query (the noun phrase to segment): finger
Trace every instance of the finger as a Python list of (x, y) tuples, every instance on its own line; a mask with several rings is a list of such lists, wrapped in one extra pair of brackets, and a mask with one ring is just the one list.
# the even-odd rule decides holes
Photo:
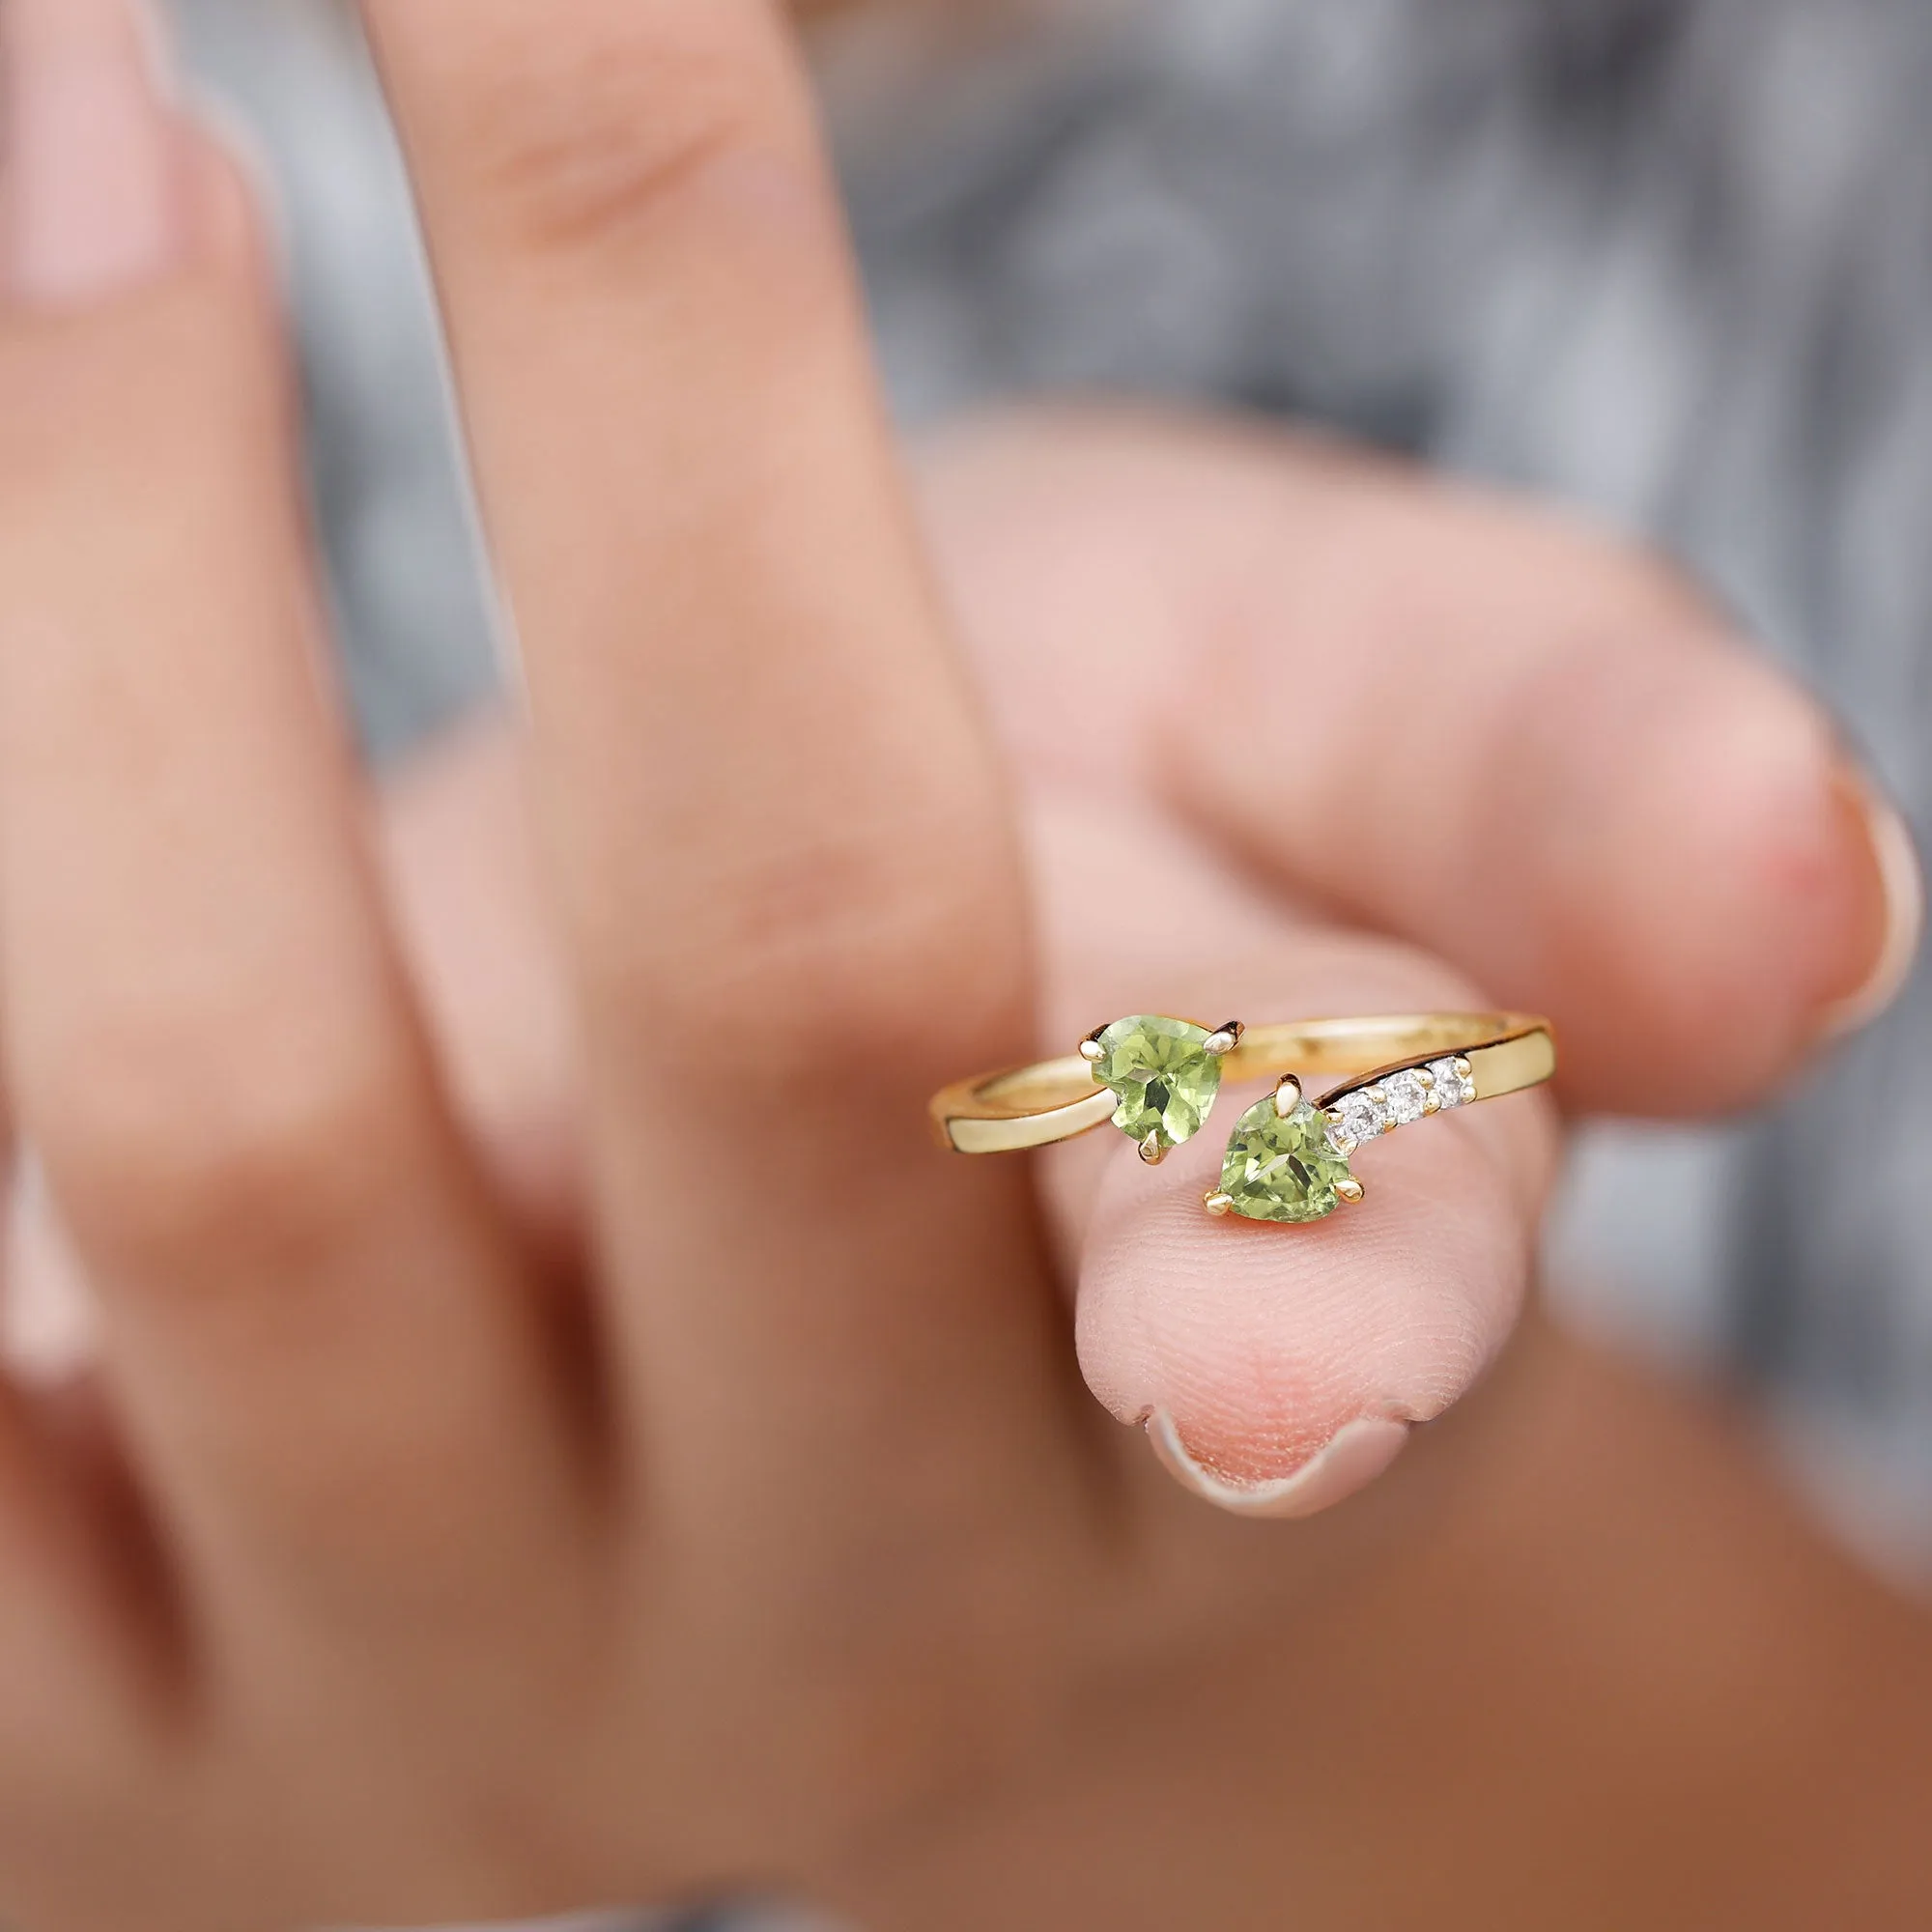
[(54, 1836), (71, 1831), (73, 1796), (158, 1773), (156, 1761), (170, 1682), (167, 1658), (148, 1612), (156, 1594), (144, 1548), (126, 1532), (125, 1499), (111, 1481), (68, 1440), (59, 1417), (10, 1388), (0, 1398), (0, 1851), (14, 1879), (36, 1867)]
[(393, 916), (451, 1098), (501, 1198), (512, 1208), (533, 1248), (558, 1257), (566, 1272), (581, 1269), (584, 1257), (582, 1065), (562, 960), (558, 957), (529, 820), (525, 746), (508, 722), (492, 714), (421, 752), (388, 779), (381, 801), (382, 848)]
[[(398, 1591), (473, 1582), (512, 1537), (551, 1550), (572, 1521), (555, 1392), (513, 1256), (441, 1106), (384, 929), (358, 833), (357, 779), (324, 693), (293, 473), (287, 386), (240, 180), (156, 105), (132, 56), (129, 16), (106, 0), (21, 0), (8, 11), (22, 210), (0, 356), (0, 950), (7, 1060), (22, 1136), (43, 1160), (55, 1208), (106, 1311), (108, 1366), (142, 1463), (201, 1584), (269, 1596), (290, 1616), (328, 1619)], [(35, 245), (37, 199), (64, 196), (59, 248)]]
[[(1264, 1089), (1224, 1093), (1208, 1128), (1150, 1171), (1117, 1134), (1058, 1151), (1053, 1172), (1057, 1208), (1077, 1247), (1079, 1360), (1091, 1388), (1122, 1422), (1142, 1422), (1172, 1471), (1208, 1499), (1239, 1513), (1300, 1517), (1340, 1502), (1389, 1465), (1415, 1425), (1437, 1418), (1471, 1386), (1508, 1339), (1525, 1296), (1556, 1147), (1552, 1108), (1532, 1094), (1469, 1108), (1404, 1128), (1352, 1157), (1367, 1198), (1314, 1226), (1281, 1227), (1214, 1219), (1203, 1200), (1219, 1185), (1227, 1135)], [(1287, 914), (1217, 864), (1211, 850), (1109, 804), (1063, 800), (1043, 807), (1036, 823), (1043, 889), (1053, 908), (1054, 1009), (1068, 1038), (1108, 1014), (1134, 1010), (1240, 1012), (1256, 1020), (1358, 1012), (1473, 1009), (1483, 1004), (1450, 969), (1410, 950)], [(1085, 909), (1124, 888), (1176, 910), (1181, 925), (1168, 944), (1126, 949)]]
[(57, 1388), (84, 1375), (99, 1359), (98, 1309), (71, 1245), (57, 1222), (39, 1163), (29, 1157), (18, 1165), (7, 1194), (4, 1306), (0, 1306), (0, 1357), (26, 1384)]
[(755, 0), (576, 0), (537, 12), (513, 0), (372, 0), (367, 10), (412, 157), (446, 303), (487, 519), (512, 599), (531, 694), (538, 780), (582, 1004), (599, 1206), (667, 1488), (710, 1508), (718, 1483), (781, 1497), (804, 1482), (877, 1491), (879, 1430), (1003, 1435), (1029, 1460), (1066, 1409), (1041, 1393), (1050, 1365), (1021, 1177), (934, 1162), (923, 1139), (923, 1096), (958, 1068), (1015, 1055), (1028, 1029), (1020, 884), (995, 767), (938, 633), (874, 400), (857, 301), (803, 83), (774, 9)]
[[(1757, 1099), (1831, 1033), (1885, 1003), (1915, 950), (1920, 905), (1909, 838), (1861, 780), (1812, 700), (1742, 646), (1678, 579), (1640, 555), (1522, 506), (1283, 438), (1170, 422), (1082, 420), (984, 436), (942, 466), (936, 487), (971, 629), (998, 657), (994, 678), (1030, 766), (1064, 781), (1155, 790), (1289, 890), (1442, 953), (1502, 1001), (1553, 1015), (1564, 1038), (1564, 1091), (1579, 1105), (1662, 1114), (1723, 1109)], [(1104, 639), (1106, 676), (1078, 641)]]
[(154, 1578), (145, 1543), (128, 1536), (124, 1474), (88, 1406), (89, 1334), (74, 1268), (51, 1222), (32, 1162), (11, 1178), (0, 1212), (0, 1853), (17, 1876), (72, 1790), (135, 1767), (162, 1714), (170, 1666), (153, 1620)]

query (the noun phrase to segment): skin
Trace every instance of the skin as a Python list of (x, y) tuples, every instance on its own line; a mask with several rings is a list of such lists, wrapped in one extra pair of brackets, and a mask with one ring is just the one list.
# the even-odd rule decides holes
[[(179, 183), (175, 230), (133, 283), (15, 302), (0, 337), (0, 1031), (10, 1113), (100, 1325), (91, 1385), (0, 1413), (0, 1872), (28, 1923), (73, 1931), (486, 1918), (770, 1882), (932, 1924), (988, 1846), (1049, 1869), (1013, 1823), (1089, 1802), (1109, 1844), (1169, 1842), (1198, 1904), (1229, 1873), (1250, 1902), (1292, 1895), (1252, 1805), (1177, 1807), (1177, 1793), (1269, 1757), (1212, 1714), (1233, 1681), (1292, 1709), (1298, 1679), (1249, 1661), (1345, 1652), (1338, 1605), (1375, 1622), (1434, 1535), (1496, 1495), (1541, 1439), (1518, 1388), (1565, 1387), (1548, 1348), (1474, 1393), (1520, 1314), (1559, 1129), (1547, 1098), (1482, 1108), (1377, 1149), (1368, 1208), (1292, 1237), (1202, 1215), (1212, 1134), (1153, 1174), (1103, 1138), (1038, 1164), (941, 1158), (923, 1131), (929, 1091), (1131, 1009), (1286, 1014), (1516, 1001), (1554, 1014), (1572, 1047), (1565, 1104), (1696, 1112), (1757, 1098), (1810, 1057), (1838, 1003), (1868, 984), (1897, 914), (1830, 728), (1649, 561), (1534, 514), (1333, 453), (1209, 425), (1074, 419), (986, 428), (933, 460), (914, 497), (890, 445), (796, 55), (765, 7), (733, 0), (372, 0), (367, 14), (430, 230), (486, 523), (516, 618), (529, 704), (374, 807), (313, 671), (320, 626), (297, 496), (285, 354), (245, 194), (223, 159), (157, 106), (146, 137)], [(1239, 1505), (1366, 1419), (1400, 1440), (1457, 1407), (1357, 1502), (1300, 1524), (1245, 1520), (1169, 1481), (1131, 1424), (1164, 1415), (1194, 1487)], [(1122, 1778), (1122, 1717), (1144, 1720), (1167, 1778)], [(1097, 1852), (1065, 1885), (1110, 1882)]]
[[(1344, 1519), (1374, 1525), (1313, 1591), (1213, 1637), (1210, 1667), (1141, 1672), (1018, 1775), (843, 1861), (819, 1888), (866, 1927), (949, 1932), (986, 1925), (1273, 1928), (1291, 1897), (1298, 1925), (1346, 1929), (1413, 1918), (1446, 1928), (1828, 1924), (1855, 1888), (1861, 1924), (1917, 1926), (1932, 1902), (1914, 1799), (1932, 1768), (1932, 1651), (1922, 1614), (1858, 1571), (1784, 1497), (1744, 1421), (1707, 1392), (1642, 1377), (1530, 1317), (1498, 1370)], [(1044, 674), (1088, 690), (1112, 663), (1186, 651), (1193, 613), (1237, 605), (1254, 653), (1281, 655), (1277, 594), (1333, 554), (1320, 529), (1298, 538), (1336, 454), (1204, 420), (1059, 412), (968, 428), (923, 453), (919, 481), (931, 540), (1024, 774), (1040, 870), (1074, 869), (1122, 818), (1139, 863), (1154, 838), (1191, 837), (1159, 788), (1077, 753), (1088, 738), (1027, 729)], [(568, 1051), (532, 1052), (568, 1033), (529, 905), (513, 736), (484, 723), (420, 764), (388, 801), (393, 875), (455, 1064), (479, 1069), (472, 1122), (536, 1226), (558, 1226), (574, 1111)], [(1337, 565), (1343, 575), (1407, 566), (1404, 524), (1466, 582), (1483, 565), (1629, 641), (1660, 611), (1695, 622), (1662, 650), (1700, 650), (1711, 621), (1661, 572), (1537, 517), (1350, 460), (1362, 542)], [(1041, 894), (1072, 954), (1107, 955), (1121, 938), (1069, 880)], [(1161, 880), (1177, 895), (1221, 863), (1210, 836)], [(1115, 1156), (1102, 1140), (1065, 1151), (1063, 1166)], [(1145, 582), (1120, 564), (1153, 555)]]

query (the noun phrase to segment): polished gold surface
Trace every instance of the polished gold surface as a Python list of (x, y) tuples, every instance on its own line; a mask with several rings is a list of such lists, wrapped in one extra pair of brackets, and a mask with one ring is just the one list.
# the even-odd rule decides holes
[[(1526, 1014), (1435, 1012), (1353, 1018), (1327, 1018), (1220, 1030), (1236, 1038), (1226, 1053), (1225, 1077), (1230, 1085), (1268, 1078), (1348, 1075), (1319, 1105), (1325, 1108), (1346, 1093), (1451, 1056), (1474, 1084), (1476, 1101), (1488, 1100), (1531, 1088), (1551, 1078), (1556, 1066), (1556, 1043), (1549, 1022)], [(978, 1154), (1019, 1151), (1068, 1139), (1109, 1122), (1118, 1103), (1114, 1093), (1100, 1085), (1084, 1048), (1069, 1055), (954, 1084), (934, 1096), (930, 1112), (943, 1143), (959, 1152)]]

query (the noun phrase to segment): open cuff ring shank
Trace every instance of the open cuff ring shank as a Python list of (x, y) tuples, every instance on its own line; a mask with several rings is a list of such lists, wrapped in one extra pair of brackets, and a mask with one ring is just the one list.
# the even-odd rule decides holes
[[(1244, 1028), (1143, 1014), (1095, 1030), (1074, 1054), (958, 1083), (934, 1095), (930, 1112), (945, 1146), (969, 1154), (1013, 1151), (1059, 1142), (1111, 1122), (1135, 1141), (1151, 1164), (1200, 1130), (1224, 1081), (1273, 1080), (1274, 1093), (1243, 1114), (1229, 1143), (1221, 1185), (1207, 1197), (1208, 1211), (1274, 1222), (1311, 1222), (1363, 1197), (1350, 1162), (1362, 1146), (1404, 1124), (1546, 1083), (1557, 1065), (1554, 1034), (1548, 1021), (1524, 1013), (1434, 1013), (1309, 1020)], [(1318, 1100), (1307, 1097), (1303, 1079), (1346, 1075)]]

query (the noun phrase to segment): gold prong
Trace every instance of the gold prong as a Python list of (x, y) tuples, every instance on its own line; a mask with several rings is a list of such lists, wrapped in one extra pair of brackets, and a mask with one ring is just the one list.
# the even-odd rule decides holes
[(1205, 1051), (1217, 1057), (1224, 1056), (1238, 1046), (1245, 1033), (1245, 1027), (1241, 1022), (1231, 1020), (1211, 1035), (1205, 1043)]
[(1151, 1133), (1139, 1146), (1140, 1159), (1149, 1166), (1156, 1166), (1164, 1160), (1167, 1150), (1162, 1144), (1157, 1133)]
[(1436, 1083), (1434, 1075), (1428, 1068), (1417, 1068), (1413, 1070), (1415, 1079), (1425, 1092), (1433, 1091)]
[(1473, 1079), (1473, 1065), (1466, 1057), (1457, 1056), (1453, 1063), (1458, 1075), (1465, 1082)]
[(1273, 1098), (1275, 1111), (1278, 1118), (1286, 1120), (1292, 1117), (1302, 1102), (1303, 1090), (1297, 1078), (1292, 1074), (1282, 1076), (1276, 1087)]
[(1338, 1198), (1344, 1203), (1350, 1206), (1360, 1205), (1365, 1198), (1366, 1191), (1362, 1182), (1352, 1176), (1336, 1183), (1336, 1191)]
[(1368, 1098), (1379, 1109), (1386, 1110), (1388, 1105), (1387, 1090), (1379, 1085), (1366, 1090)]
[(1218, 1190), (1211, 1190), (1204, 1197), (1204, 1206), (1209, 1214), (1217, 1217), (1225, 1217), (1231, 1213), (1235, 1205), (1232, 1197)]
[(1426, 1097), (1423, 1110), (1425, 1117), (1434, 1116), (1442, 1112), (1442, 1102), (1439, 1094), (1432, 1092)]
[(1091, 1036), (1081, 1041), (1078, 1050), (1082, 1058), (1093, 1064), (1096, 1064), (1104, 1058), (1104, 1051), (1096, 1036)]

